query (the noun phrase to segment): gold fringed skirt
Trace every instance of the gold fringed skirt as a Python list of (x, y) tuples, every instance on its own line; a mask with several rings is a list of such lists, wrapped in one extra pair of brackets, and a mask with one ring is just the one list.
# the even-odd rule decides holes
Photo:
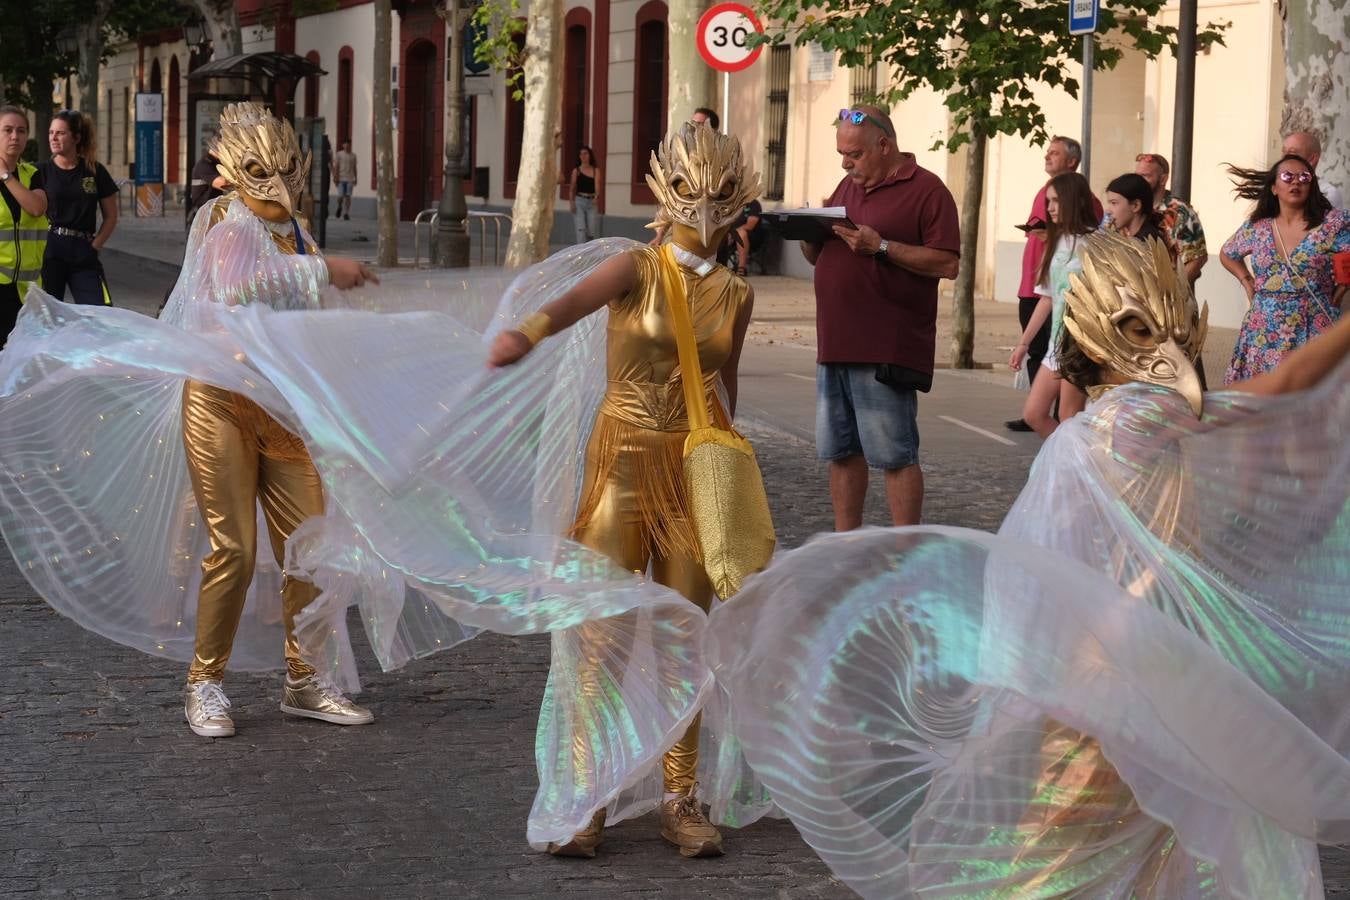
[(600, 411), (588, 444), (584, 485), (572, 532), (573, 536), (589, 524), (604, 503), (612, 502), (616, 494), (627, 508), (620, 512), (626, 521), (640, 523), (647, 557), (669, 558), (681, 555), (701, 562), (701, 551), (693, 528), (683, 468), (683, 450), (688, 431), (664, 431), (639, 426)]

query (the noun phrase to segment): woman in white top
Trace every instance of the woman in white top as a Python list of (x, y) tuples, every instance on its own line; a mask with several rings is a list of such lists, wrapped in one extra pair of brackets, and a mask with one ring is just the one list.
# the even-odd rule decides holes
[[(1097, 229), (1097, 220), (1093, 210), (1090, 186), (1081, 174), (1069, 172), (1051, 179), (1046, 191), (1047, 212), (1050, 220), (1047, 230), (1046, 251), (1040, 264), (1036, 292), (1041, 298), (1008, 362), (1012, 370), (1020, 369), (1026, 357), (1029, 345), (1048, 317), (1052, 317), (1049, 347), (1024, 405), (1023, 418), (1039, 436), (1048, 437), (1060, 423), (1083, 410), (1087, 395), (1059, 376), (1056, 354), (1063, 328), (1062, 324), (1069, 274), (1081, 270), (1081, 238)], [(1058, 405), (1058, 419), (1055, 415), (1056, 401)]]

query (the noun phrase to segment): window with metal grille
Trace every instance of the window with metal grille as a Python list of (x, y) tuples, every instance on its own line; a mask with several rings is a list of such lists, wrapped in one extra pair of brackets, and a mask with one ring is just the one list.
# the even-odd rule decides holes
[(856, 106), (860, 104), (874, 102), (877, 91), (877, 67), (875, 63), (870, 63), (866, 65), (850, 68), (850, 106)]
[(791, 62), (791, 48), (783, 45), (770, 47), (767, 77), (768, 86), (765, 109), (766, 159), (765, 167), (766, 179), (765, 199), (781, 201), (784, 196), (786, 169), (787, 132)]

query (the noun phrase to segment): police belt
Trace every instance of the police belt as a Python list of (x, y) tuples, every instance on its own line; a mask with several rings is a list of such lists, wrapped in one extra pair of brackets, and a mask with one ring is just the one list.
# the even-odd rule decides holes
[(62, 227), (53, 226), (49, 228), (49, 233), (60, 236), (73, 237), (92, 242), (95, 236), (91, 233)]

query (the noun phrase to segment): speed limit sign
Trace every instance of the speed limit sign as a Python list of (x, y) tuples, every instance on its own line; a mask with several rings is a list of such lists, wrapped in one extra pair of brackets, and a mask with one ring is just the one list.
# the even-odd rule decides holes
[(750, 9), (738, 3), (727, 2), (714, 5), (701, 17), (697, 32), (697, 44), (700, 54), (712, 68), (725, 73), (740, 71), (752, 65), (761, 53), (761, 46), (749, 47), (749, 39), (752, 34), (763, 32), (763, 28)]

